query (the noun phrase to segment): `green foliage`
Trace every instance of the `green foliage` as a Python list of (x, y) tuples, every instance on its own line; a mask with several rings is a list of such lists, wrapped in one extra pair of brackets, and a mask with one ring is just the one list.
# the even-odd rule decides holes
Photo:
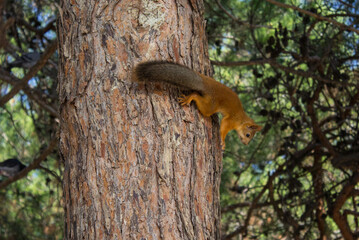
[[(41, 163), (41, 167), (33, 170), (25, 177), (0, 189), (0, 239), (61, 239), (63, 234), (63, 209), (60, 202), (62, 196), (61, 185), (62, 166), (58, 161), (57, 154), (55, 150)], [(17, 158), (24, 164), (28, 166), (37, 158), (48, 145), (56, 130), (56, 124), (55, 117), (46, 110), (56, 102), (56, 55), (37, 74), (31, 78), (28, 84), (29, 88), (18, 93), (0, 108), (0, 162), (10, 158)], [(55, 6), (53, 1), (9, 1), (0, 1), (0, 11), (1, 15), (0, 28), (5, 34), (0, 37), (0, 61), (1, 65), (0, 82), (0, 99), (10, 92), (14, 85), (14, 77), (21, 79), (29, 72), (29, 67), (11, 67), (11, 63), (28, 53), (36, 52), (41, 53), (45, 50), (49, 42), (56, 37), (54, 25), (54, 12)], [(0, 176), (0, 184), (9, 179), (4, 176)]]
[(0, 147), (1, 157), (0, 161), (10, 158), (14, 157), (18, 157), (20, 159), (25, 159), (26, 156), (31, 156), (37, 151), (36, 146), (40, 146), (38, 139), (34, 137), (34, 127), (31, 119), (22, 109), (21, 103), (18, 101), (16, 102), (7, 104), (5, 108), (0, 110), (1, 113), (0, 118), (0, 133), (2, 134), (3, 138), (0, 139)]
[(59, 191), (59, 185), (52, 179), (47, 183), (45, 175), (39, 171), (36, 171), (26, 178), (20, 180), (13, 184), (7, 189), (0, 191), (0, 198), (3, 204), (0, 208), (1, 217), (0, 234), (0, 239), (61, 239), (63, 222), (63, 210), (58, 201), (61, 197), (54, 193)]
[[(1, 224), (0, 225), (0, 239), (61, 239), (63, 222), (63, 210), (60, 204), (61, 194), (61, 185), (56, 178), (40, 170), (34, 170), (27, 177), (16, 182), (4, 189), (0, 189), (0, 198), (2, 203), (0, 207)], [(30, 164), (38, 154), (41, 146), (39, 138), (36, 133), (34, 125), (31, 117), (29, 117), (19, 101), (14, 100), (7, 104), (5, 109), (0, 110), (0, 134), (3, 136), (0, 139), (0, 161), (15, 157), (19, 159), (26, 165)], [(57, 169), (58, 165), (56, 161), (53, 157), (49, 157), (42, 165), (49, 169)], [(0, 176), (0, 181), (6, 180), (6, 177)], [(61, 175), (60, 171), (56, 170), (56, 175)]]
[[(222, 220), (224, 239), (239, 235), (246, 236), (256, 239), (279, 239), (285, 236), (289, 239), (316, 239), (323, 233), (329, 238), (340, 237), (344, 230), (338, 225), (346, 222), (336, 219), (333, 212), (339, 213), (345, 209), (356, 212), (355, 195), (347, 197), (344, 205), (339, 207), (337, 199), (343, 196), (343, 186), (355, 187), (357, 180), (353, 180), (358, 174), (358, 154), (359, 150), (358, 131), (358, 85), (359, 35), (349, 30), (345, 30), (335, 23), (310, 16), (301, 11), (278, 6), (265, 1), (219, 1), (221, 5), (216, 1), (206, 0), (208, 25), (207, 31), (210, 45), (210, 54), (215, 66), (215, 78), (225, 83), (238, 93), (248, 114), (259, 123), (263, 125), (262, 135), (258, 135), (250, 145), (246, 146), (241, 145), (234, 133), (228, 135), (224, 160), (221, 188)], [(336, 1), (279, 1), (358, 29), (358, 8), (354, 8), (354, 1), (344, 1), (340, 4)], [(358, 228), (358, 219), (349, 213), (347, 223), (353, 236)], [(266, 59), (266, 65), (257, 61)], [(318, 227), (321, 222), (325, 227)], [(228, 65), (233, 67), (222, 67)]]

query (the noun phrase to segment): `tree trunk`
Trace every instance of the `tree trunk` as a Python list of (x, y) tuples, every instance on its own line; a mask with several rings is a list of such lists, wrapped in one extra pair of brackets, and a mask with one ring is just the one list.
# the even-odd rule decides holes
[(65, 212), (65, 239), (220, 239), (219, 187), (221, 170), (221, 154), (217, 118), (203, 118), (195, 107), (181, 107), (177, 100), (181, 92), (175, 87), (158, 83), (142, 85), (130, 82), (131, 70), (138, 62), (157, 59), (172, 60), (206, 74), (210, 73), (203, 15), (204, 8), (202, 0), (154, 1), (144, 0), (100, 1), (86, 0), (72, 1), (64, 0), (59, 16), (60, 65), (59, 86), (61, 123), (60, 136), (60, 152), (65, 163), (64, 184)]

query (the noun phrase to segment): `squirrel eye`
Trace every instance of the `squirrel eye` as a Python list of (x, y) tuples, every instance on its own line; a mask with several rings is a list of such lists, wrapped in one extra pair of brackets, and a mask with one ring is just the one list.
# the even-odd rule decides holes
[(248, 134), (247, 132), (246, 137), (249, 138), (250, 136), (249, 132)]

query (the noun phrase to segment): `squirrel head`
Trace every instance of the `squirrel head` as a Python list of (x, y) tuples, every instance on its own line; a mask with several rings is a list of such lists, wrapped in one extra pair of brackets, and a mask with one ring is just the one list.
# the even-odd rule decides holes
[(248, 145), (254, 136), (256, 132), (260, 131), (262, 128), (263, 127), (258, 125), (253, 122), (246, 122), (242, 124), (236, 129), (236, 130), (241, 141), (244, 145)]

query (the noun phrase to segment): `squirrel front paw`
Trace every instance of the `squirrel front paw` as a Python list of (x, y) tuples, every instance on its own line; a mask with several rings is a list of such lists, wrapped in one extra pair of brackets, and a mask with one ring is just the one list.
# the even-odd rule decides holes
[(223, 142), (222, 141), (221, 146), (222, 151), (226, 150), (225, 149), (225, 143)]

